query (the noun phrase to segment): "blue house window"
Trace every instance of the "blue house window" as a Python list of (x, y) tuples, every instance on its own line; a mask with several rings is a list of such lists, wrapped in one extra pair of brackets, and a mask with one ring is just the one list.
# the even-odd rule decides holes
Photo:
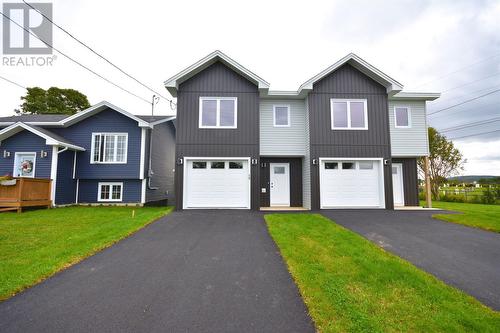
[(128, 133), (93, 133), (92, 136), (91, 163), (122, 164), (127, 163)]

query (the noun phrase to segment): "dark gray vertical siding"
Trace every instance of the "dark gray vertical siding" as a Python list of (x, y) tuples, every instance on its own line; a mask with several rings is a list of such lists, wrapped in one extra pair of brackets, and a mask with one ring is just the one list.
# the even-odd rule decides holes
[(56, 183), (55, 204), (60, 205), (67, 204), (71, 204), (75, 203), (76, 199), (76, 181), (73, 177), (73, 172), (75, 151), (68, 150), (58, 154), (57, 175)]
[[(315, 84), (308, 98), (310, 131), (311, 159), (323, 157), (369, 157), (391, 159), (389, 123), (387, 111), (388, 107), (388, 98), (385, 87), (379, 84), (350, 65), (346, 64)], [(368, 130), (331, 130), (330, 98), (354, 98), (367, 100), (368, 118)], [(319, 186), (319, 166), (315, 165), (311, 167), (311, 184), (312, 188), (311, 199), (312, 209), (320, 209)], [(392, 178), (390, 165), (384, 166), (385, 196), (386, 208), (393, 209)]]
[(404, 201), (406, 206), (419, 206), (418, 191), (418, 178), (417, 163), (416, 158), (395, 158), (391, 161), (394, 163), (402, 163), (403, 167)]
[[(259, 158), (259, 94), (257, 86), (241, 76), (220, 62), (216, 62), (179, 86), (176, 134), (176, 158), (191, 157), (242, 157)], [(201, 96), (210, 97), (237, 97), (237, 129), (199, 129), (199, 100)], [(258, 164), (250, 166), (252, 175), (251, 184), (251, 209), (259, 209), (259, 172)], [(183, 184), (183, 166), (177, 165), (175, 175), (175, 187), (176, 205), (178, 209), (182, 208)]]
[(150, 202), (159, 201), (167, 199), (169, 205), (175, 204), (174, 189), (174, 178), (175, 158), (175, 128), (172, 122), (167, 122), (155, 126), (151, 133), (148, 134), (147, 148), (148, 154), (146, 161), (146, 174), (149, 166), (149, 138), (152, 134), (152, 146), (151, 161), (153, 174), (151, 175), (150, 186), (156, 188), (154, 190), (147, 187), (146, 194), (146, 202)]
[(303, 203), (302, 193), (303, 195), (302, 172), (302, 158), (267, 158), (261, 157), (261, 163), (265, 163), (265, 167), (260, 167), (261, 175), (261, 188), (266, 188), (266, 193), (261, 193), (260, 203), (261, 207), (270, 207), (270, 163), (290, 163), (290, 207), (302, 207)]

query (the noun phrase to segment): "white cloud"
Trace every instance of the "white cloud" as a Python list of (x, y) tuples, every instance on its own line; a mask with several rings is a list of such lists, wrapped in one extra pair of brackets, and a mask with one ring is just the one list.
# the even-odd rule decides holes
[[(162, 84), (164, 80), (216, 49), (220, 49), (271, 83), (272, 89), (295, 89), (302, 83), (349, 52), (356, 53), (410, 88), (495, 54), (500, 54), (500, 1), (317, 1), (310, 3), (299, 1), (264, 1), (238, 2), (225, 0), (215, 1), (117, 1), (79, 0), (69, 1), (55, 0), (54, 5), (54, 20), (135, 76), (164, 94), (168, 95)], [(53, 67), (14, 67), (0, 66), (0, 72), (7, 77), (26, 86), (57, 86), (77, 89), (88, 95), (91, 103), (107, 100), (134, 113), (150, 113), (150, 106), (106, 83), (59, 55)], [(122, 75), (55, 28), (54, 33), (54, 45), (103, 75), (147, 99), (153, 94)], [(500, 93), (431, 118), (430, 125), (441, 128), (492, 117), (499, 114)], [(500, 56), (418, 89), (442, 91), (500, 71)], [(435, 110), (460, 100), (468, 92), (500, 84), (500, 75), (445, 94), (441, 102), (430, 103), (428, 108)], [(0, 80), (0, 115), (9, 115), (20, 103), (19, 98), (25, 91)], [(170, 113), (168, 103), (160, 102), (156, 113)], [(476, 138), (488, 143), (497, 136)], [(481, 162), (477, 162), (474, 172), (482, 170)]]

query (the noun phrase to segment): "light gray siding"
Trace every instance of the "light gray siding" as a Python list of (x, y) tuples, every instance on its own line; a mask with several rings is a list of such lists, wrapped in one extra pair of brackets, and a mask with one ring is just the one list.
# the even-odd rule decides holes
[[(428, 141), (426, 119), (426, 108), (425, 101), (399, 101), (389, 100), (389, 115), (391, 144), (391, 152), (392, 156), (400, 156), (398, 157), (410, 156), (414, 157), (419, 156), (423, 156), (428, 154)], [(394, 106), (406, 106), (410, 108), (411, 124), (411, 128), (395, 128)]]
[[(306, 130), (306, 121), (305, 100), (289, 100), (261, 99), (260, 104), (260, 156), (304, 156), (308, 147), (308, 136)], [(286, 105), (290, 106), (290, 127), (274, 127), (273, 118), (273, 105)]]
[(305, 104), (305, 129), (306, 133), (305, 140), (306, 149), (305, 156), (303, 159), (303, 171), (302, 178), (303, 184), (303, 207), (311, 210), (311, 167), (310, 148), (310, 144), (309, 146), (310, 141), (309, 120), (309, 113), (308, 100), (306, 97)]

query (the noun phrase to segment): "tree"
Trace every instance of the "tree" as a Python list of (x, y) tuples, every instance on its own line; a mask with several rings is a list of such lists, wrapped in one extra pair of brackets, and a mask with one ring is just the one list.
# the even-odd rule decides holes
[[(457, 148), (455, 148), (453, 142), (448, 140), (435, 129), (429, 126), (428, 130), (430, 154), (429, 159), (429, 172), (431, 187), (432, 198), (439, 199), (439, 187), (450, 177), (458, 174), (463, 168), (466, 161), (463, 156)], [(424, 175), (424, 166), (425, 162), (424, 158), (419, 158), (418, 161), (419, 171), (422, 176)]]
[(19, 114), (74, 114), (91, 106), (90, 105), (87, 96), (76, 90), (72, 89), (63, 89), (55, 87), (52, 87), (47, 90), (39, 87), (27, 88), (27, 94), (20, 99), (24, 102), (20, 105), (20, 109), (16, 109), (15, 112)]

